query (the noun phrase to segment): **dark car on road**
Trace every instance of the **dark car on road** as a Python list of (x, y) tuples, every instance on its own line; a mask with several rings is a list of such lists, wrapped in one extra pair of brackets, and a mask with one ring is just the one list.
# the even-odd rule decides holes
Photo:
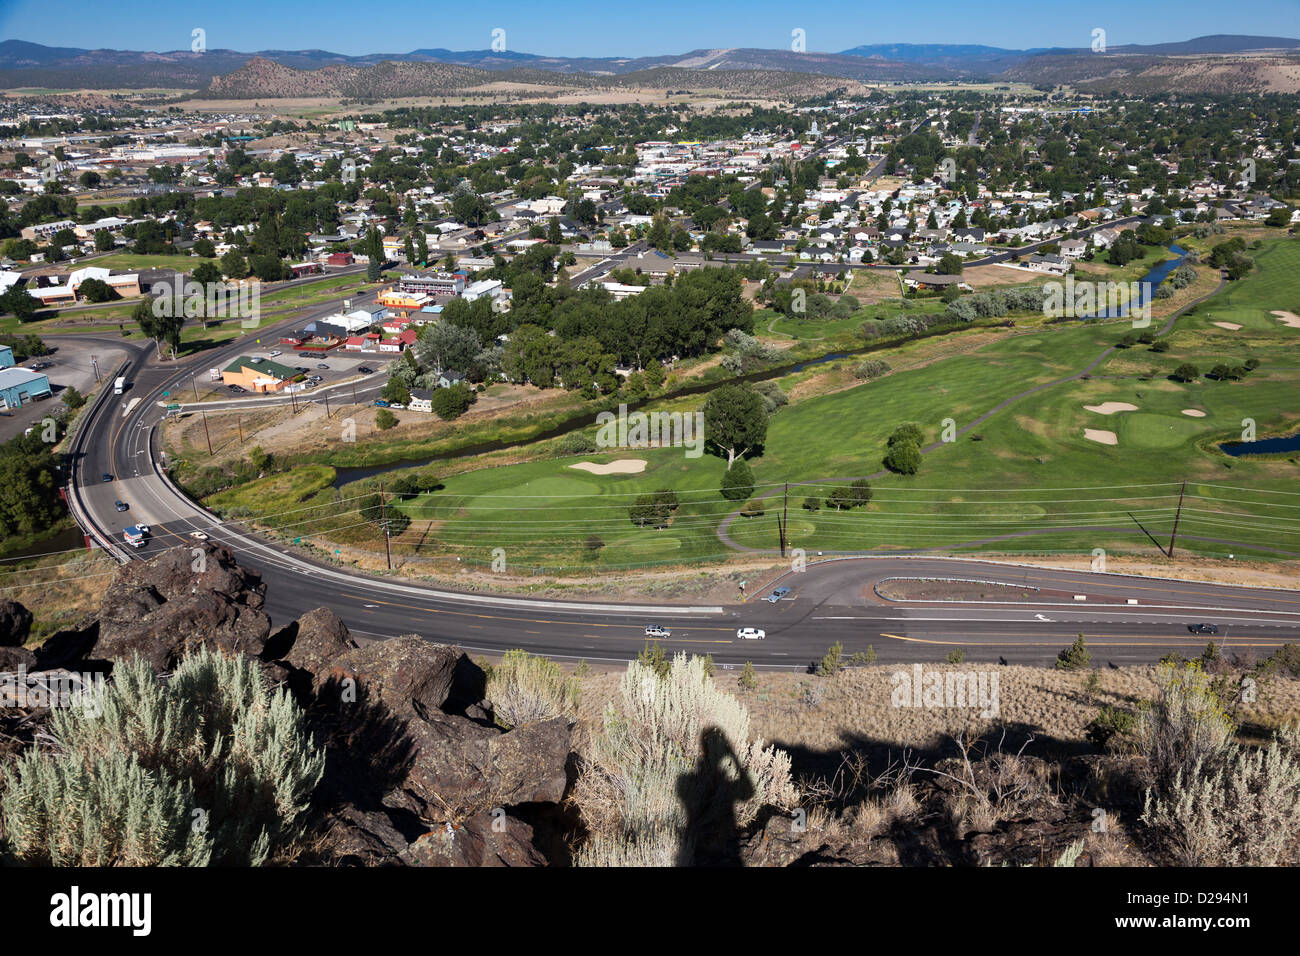
[(358, 374), (367, 375), (374, 373), (372, 369), (366, 366), (362, 366), (357, 369)]
[(115, 500), (115, 509), (119, 512), (126, 511), (130, 508), (126, 503), (120, 500)]
[(1196, 634), (1206, 634), (1213, 635), (1218, 634), (1219, 630), (1217, 625), (1205, 623), (1188, 625), (1189, 632)]
[(788, 594), (790, 593), (790, 588), (786, 587), (779, 587), (774, 590), (764, 599), (770, 603), (777, 603)]
[(109, 473), (104, 473), (102, 477), (103, 482), (107, 483), (113, 481), (113, 475)]

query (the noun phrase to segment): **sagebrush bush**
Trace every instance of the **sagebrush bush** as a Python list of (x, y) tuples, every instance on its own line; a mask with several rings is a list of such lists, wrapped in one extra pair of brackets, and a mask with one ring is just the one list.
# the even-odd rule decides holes
[(1142, 821), (1156, 829), (1178, 863), (1185, 866), (1264, 866), (1291, 865), (1300, 859), (1300, 724), (1292, 724), (1276, 735), (1264, 748), (1245, 748), (1232, 744), (1225, 753), (1198, 758), (1185, 775), (1179, 772), (1165, 794), (1148, 789)]
[(575, 800), (589, 829), (604, 842), (593, 844), (592, 855), (642, 854), (647, 846), (665, 841), (664, 831), (673, 834), (679, 864), (688, 862), (692, 847), (718, 837), (734, 837), (735, 829), (751, 823), (762, 806), (792, 807), (796, 801), (788, 754), (750, 738), (749, 713), (734, 697), (720, 690), (708, 675), (704, 659), (677, 654), (661, 676), (651, 665), (632, 661), (620, 682), (617, 700), (606, 709), (602, 730), (594, 736), (590, 755), (575, 786)]
[(1134, 737), (1137, 752), (1148, 759), (1158, 789), (1168, 788), (1177, 777), (1190, 780), (1196, 768), (1210, 763), (1211, 758), (1225, 750), (1235, 730), (1233, 722), (1225, 710), (1198, 661), (1180, 663), (1161, 663), (1157, 669), (1157, 696), (1140, 707)]
[(491, 669), (487, 682), (487, 696), (493, 705), (493, 712), (497, 722), (507, 729), (560, 717), (576, 718), (579, 696), (578, 682), (574, 678), (566, 677), (558, 664), (544, 657), (532, 655), (521, 649), (506, 651), (499, 663)]
[(46, 866), (105, 865), (261, 865), (274, 853), (286, 851), (298, 836), (308, 801), (324, 769), (324, 756), (306, 732), (302, 713), (283, 690), (272, 692), (257, 664), (242, 655), (230, 658), (203, 648), (185, 657), (167, 682), (160, 681), (147, 663), (138, 658), (118, 664), (97, 710), (56, 708), (50, 718), (51, 749), (30, 748), (16, 766), (4, 769), (5, 785), (0, 801), (4, 856), (18, 863)]

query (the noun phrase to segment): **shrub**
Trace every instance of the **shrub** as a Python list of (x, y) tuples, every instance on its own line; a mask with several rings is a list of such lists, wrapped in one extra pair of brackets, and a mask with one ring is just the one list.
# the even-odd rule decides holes
[(1164, 353), (1169, 351), (1170, 347), (1169, 341), (1165, 339), (1158, 339), (1151, 344), (1150, 351), (1158, 353)]
[(820, 510), (821, 504), (820, 499), (816, 497), (808, 497), (803, 500), (802, 505), (803, 510), (816, 511)]
[(1144, 702), (1139, 711), (1135, 736), (1137, 751), (1149, 761), (1158, 789), (1164, 790), (1177, 778), (1189, 779), (1194, 770), (1227, 747), (1234, 731), (1233, 723), (1212, 688), (1198, 661), (1181, 663), (1162, 662), (1157, 669), (1158, 694), (1155, 700)]
[(1085, 668), (1090, 664), (1091, 656), (1087, 648), (1084, 636), (1080, 634), (1070, 647), (1063, 650), (1059, 653), (1056, 663), (1056, 668), (1066, 670), (1072, 670)]
[(1117, 743), (1130, 739), (1136, 727), (1136, 718), (1131, 712), (1121, 709), (1105, 705), (1085, 728), (1085, 737), (1098, 749), (1107, 749), (1113, 741)]
[(817, 668), (817, 673), (822, 676), (836, 676), (843, 668), (843, 647), (841, 642), (835, 642), (828, 650), (821, 660)]
[(724, 473), (721, 483), (721, 492), (724, 498), (734, 501), (748, 498), (754, 492), (754, 481), (752, 469), (743, 458), (735, 462), (729, 470)]
[(706, 673), (703, 660), (677, 654), (664, 675), (639, 662), (631, 662), (620, 683), (617, 699), (608, 707), (575, 786), (574, 799), (594, 839), (578, 853), (578, 864), (634, 862), (653, 858), (663, 864), (691, 865), (698, 858), (705, 860), (735, 837), (735, 828), (751, 824), (763, 806), (792, 807), (797, 798), (786, 753), (750, 739), (749, 714), (736, 698), (718, 689)]
[(868, 381), (872, 381), (889, 373), (892, 369), (888, 362), (882, 359), (868, 359), (855, 367), (853, 373), (856, 378)]
[(737, 679), (738, 686), (745, 690), (753, 690), (757, 688), (757, 680), (754, 666), (751, 661), (746, 661), (740, 674)]
[(1232, 744), (1224, 754), (1205, 754), (1197, 757), (1186, 769), (1177, 771), (1166, 795), (1154, 790), (1147, 790), (1142, 821), (1155, 829), (1180, 866), (1272, 866), (1296, 863), (1300, 829), (1300, 725), (1293, 724), (1276, 734), (1265, 748), (1249, 749)]
[(948, 653), (945, 658), (946, 662), (950, 664), (961, 664), (964, 660), (964, 649), (958, 648)]
[(883, 462), (885, 467), (900, 474), (909, 475), (916, 474), (921, 464), (922, 455), (918, 446), (909, 442), (901, 442), (890, 446)]
[(666, 677), (670, 669), (670, 661), (662, 644), (657, 642), (646, 642), (641, 652), (638, 653), (637, 662), (643, 666), (651, 670), (660, 677)]
[(457, 384), (446, 388), (440, 388), (434, 389), (431, 398), (431, 408), (442, 420), (452, 420), (459, 417), (466, 412), (476, 399), (475, 393), (464, 384)]
[(892, 447), (901, 443), (910, 443), (919, 447), (924, 440), (924, 435), (920, 427), (916, 423), (908, 422), (897, 426), (887, 440), (887, 446)]
[(493, 712), (497, 723), (507, 729), (560, 717), (576, 718), (579, 692), (576, 680), (566, 677), (557, 663), (544, 657), (532, 655), (521, 649), (508, 650), (492, 671), (487, 682), (487, 698), (493, 703)]
[(380, 408), (376, 414), (375, 422), (378, 429), (387, 431), (398, 424), (398, 419), (393, 413), (386, 408)]
[(324, 757), (305, 730), (303, 715), (284, 690), (271, 690), (257, 663), (242, 655), (227, 657), (203, 647), (185, 657), (165, 684), (140, 657), (118, 665), (96, 708), (54, 708), (49, 721), (55, 749), (33, 748), (5, 772), (0, 808), (6, 839), (3, 855), (24, 865), (51, 866), (262, 865), (275, 853), (286, 851), (299, 836), (302, 817), (324, 768)]

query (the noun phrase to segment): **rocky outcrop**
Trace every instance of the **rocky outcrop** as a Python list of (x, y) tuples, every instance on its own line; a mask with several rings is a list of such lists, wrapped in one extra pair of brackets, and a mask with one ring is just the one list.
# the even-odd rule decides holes
[(20, 647), (27, 641), (33, 621), (33, 615), (23, 605), (8, 599), (0, 599), (0, 647)]
[(270, 634), (270, 618), (263, 612), (264, 586), (256, 573), (240, 568), (227, 549), (206, 542), (202, 547), (170, 549), (151, 561), (124, 565), (101, 602), (98, 634), (92, 653), (95, 657), (116, 660), (139, 654), (158, 671), (170, 670), (189, 650), (204, 644), (260, 657)]

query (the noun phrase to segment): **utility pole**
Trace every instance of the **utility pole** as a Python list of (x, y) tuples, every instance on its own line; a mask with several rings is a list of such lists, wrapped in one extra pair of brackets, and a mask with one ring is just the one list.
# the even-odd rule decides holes
[(381, 501), (381, 523), (385, 538), (385, 544), (387, 564), (388, 570), (392, 570), (392, 565), (390, 544), (389, 531), (386, 515), (386, 502), (383, 488), (383, 484), (381, 481), (379, 494)]
[(97, 357), (92, 354), (90, 358), (94, 375), (95, 381), (98, 382), (102, 379), (97, 364)]
[(324, 394), (324, 400), (327, 413), (327, 418), (332, 416), (330, 409), (329, 403), (328, 394)]
[(195, 399), (196, 403), (199, 399), (199, 395), (197, 389), (196, 378), (192, 375), (191, 379), (193, 388), (194, 389)]
[(1168, 556), (1172, 558), (1174, 551), (1174, 546), (1183, 503), (1186, 485), (1186, 481), (1184, 480), (1181, 487), (1174, 525), (1171, 536), (1171, 542), (1169, 547)]
[(242, 433), (242, 416), (237, 416), (237, 423), (240, 437), (240, 441), (241, 447), (244, 443), (244, 437)]
[(788, 519), (788, 482), (784, 483), (783, 502), (782, 525), (782, 557), (785, 557), (786, 547), (788, 543), (787, 539)]
[(210, 457), (212, 457), (213, 453), (208, 426), (206, 418), (206, 412), (201, 409), (201, 413), (205, 431), (205, 436)]

